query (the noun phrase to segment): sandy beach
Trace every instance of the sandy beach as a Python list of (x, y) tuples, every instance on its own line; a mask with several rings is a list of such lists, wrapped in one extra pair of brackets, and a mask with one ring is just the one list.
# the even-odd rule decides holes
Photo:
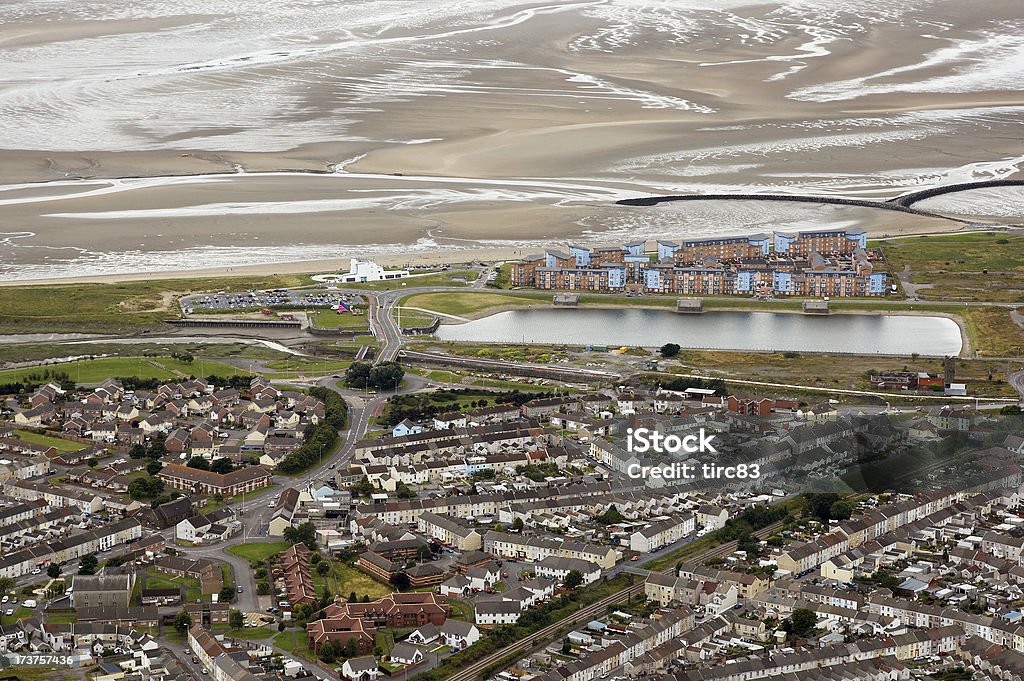
[[(870, 3), (856, 0), (779, 3), (615, 0), (542, 6), (511, 0), (486, 0), (472, 5), (370, 1), (293, 6), (255, 0), (243, 10), (225, 0), (210, 0), (199, 15), (187, 0), (162, 0), (147, 7), (85, 6), (62, 0), (42, 6), (0, 7), (0, 63), (9, 64), (0, 88), (0, 281), (94, 280), (182, 272), (329, 270), (355, 256), (396, 264), (502, 258), (574, 241), (590, 243), (833, 226), (859, 226), (876, 235), (960, 230), (962, 223), (876, 210), (804, 205), (713, 202), (641, 210), (614, 205), (619, 198), (675, 193), (783, 193), (882, 199), (925, 187), (972, 180), (1019, 177), (1024, 151), (1019, 129), (1024, 106), (1017, 67), (1024, 56), (1024, 23), (1013, 0)], [(1019, 192), (973, 194), (965, 208), (954, 195), (935, 202), (936, 212), (1010, 225), (1024, 220)]]

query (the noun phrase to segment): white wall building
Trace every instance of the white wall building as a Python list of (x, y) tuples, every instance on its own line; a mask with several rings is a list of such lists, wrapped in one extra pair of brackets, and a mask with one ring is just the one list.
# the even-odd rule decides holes
[(360, 283), (404, 278), (409, 276), (408, 270), (397, 270), (389, 271), (377, 264), (371, 261), (365, 261), (352, 258), (350, 261), (350, 271), (346, 274), (340, 275), (337, 280), (340, 283)]

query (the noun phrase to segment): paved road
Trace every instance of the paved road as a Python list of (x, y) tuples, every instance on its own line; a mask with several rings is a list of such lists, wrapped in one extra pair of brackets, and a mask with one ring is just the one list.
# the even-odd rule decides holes
[(1008, 377), (1008, 381), (1013, 388), (1017, 391), (1022, 400), (1024, 400), (1024, 371), (1019, 371), (1012, 374)]

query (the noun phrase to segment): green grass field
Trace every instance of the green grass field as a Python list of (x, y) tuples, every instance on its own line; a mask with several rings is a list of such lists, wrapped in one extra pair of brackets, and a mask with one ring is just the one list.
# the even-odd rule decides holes
[[(20, 605), (14, 608), (14, 614), (10, 616), (5, 614), (0, 618), (0, 622), (4, 626), (13, 625), (20, 619), (24, 617), (28, 617), (32, 615), (34, 611), (30, 609)], [(9, 606), (4, 603), (4, 613)]]
[(474, 610), (472, 604), (464, 600), (453, 598), (447, 598), (447, 604), (451, 607), (452, 613), (452, 618), (468, 622), (474, 622)]
[(228, 637), (245, 640), (257, 640), (266, 639), (274, 637), (277, 633), (276, 629), (267, 626), (262, 627), (257, 627), (226, 630), (223, 634)]
[(299, 629), (290, 629), (278, 634), (273, 638), (273, 643), (276, 647), (310, 661), (316, 661), (316, 657), (308, 647), (308, 641), (305, 630)]
[(902, 269), (904, 264), (910, 264), (912, 270), (925, 271), (973, 272), (985, 269), (994, 270), (1013, 270), (1024, 273), (1024, 236), (992, 232), (970, 232), (966, 233), (881, 240), (880, 245), (886, 258), (894, 270)]
[(401, 328), (419, 328), (426, 327), (433, 323), (435, 316), (428, 313), (425, 313), (414, 310), (409, 310), (401, 309), (400, 316), (396, 315), (396, 321), (400, 322)]
[(551, 303), (551, 294), (535, 293), (526, 294), (514, 293), (491, 293), (484, 291), (472, 292), (447, 292), (416, 294), (400, 301), (403, 306), (421, 308), (444, 314), (460, 316), (470, 316), (510, 307), (526, 307), (532, 305), (545, 305)]
[(968, 233), (884, 240), (880, 245), (892, 271), (898, 272), (909, 266), (913, 284), (929, 284), (929, 288), (918, 289), (918, 294), (922, 299), (1014, 302), (1024, 300), (1024, 236), (993, 232), (972, 232)]
[(267, 368), (277, 371), (286, 372), (331, 373), (342, 372), (351, 365), (351, 361), (331, 359), (318, 360), (314, 358), (300, 357), (291, 357), (287, 359), (275, 360), (266, 364)]
[(144, 578), (146, 582), (145, 584), (147, 588), (175, 588), (184, 587), (184, 596), (187, 602), (194, 602), (198, 599), (205, 600), (210, 600), (210, 596), (203, 596), (201, 590), (199, 580), (191, 578), (181, 577), (158, 573), (154, 568), (150, 568), (145, 573)]
[(15, 431), (18, 438), (31, 443), (49, 447), (53, 447), (59, 451), (65, 452), (72, 451), (78, 451), (85, 448), (85, 445), (60, 438), (26, 431)]
[(325, 575), (321, 575), (314, 569), (312, 573), (314, 584), (319, 594), (325, 585), (331, 593), (346, 599), (353, 591), (360, 599), (364, 594), (375, 600), (394, 591), (391, 587), (381, 583), (356, 568), (337, 560), (332, 560), (332, 571)]
[(172, 380), (194, 375), (204, 377), (211, 375), (230, 376), (238, 374), (246, 375), (250, 372), (220, 362), (197, 359), (190, 363), (167, 357), (116, 357), (86, 360), (36, 367), (29, 367), (0, 371), (0, 381), (15, 381), (42, 376), (45, 370), (49, 370), (50, 375), (56, 372), (65, 374), (75, 383), (96, 383), (112, 377), (133, 377), (143, 379)]
[(287, 542), (281, 541), (275, 542), (256, 542), (236, 545), (228, 548), (227, 551), (232, 554), (246, 559), (252, 562), (259, 562), (286, 549), (291, 545)]
[(314, 318), (316, 326), (327, 329), (342, 329), (348, 331), (360, 331), (369, 329), (369, 318), (367, 314), (355, 315), (348, 312), (339, 313), (332, 310), (322, 310), (315, 313)]

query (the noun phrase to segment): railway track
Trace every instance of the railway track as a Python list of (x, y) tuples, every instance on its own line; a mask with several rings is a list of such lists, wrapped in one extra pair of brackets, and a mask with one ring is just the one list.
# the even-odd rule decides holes
[[(479, 681), (486, 670), (510, 656), (531, 651), (541, 645), (549, 642), (566, 629), (591, 620), (604, 613), (608, 606), (623, 602), (644, 591), (644, 583), (640, 582), (619, 591), (580, 609), (571, 616), (547, 626), (521, 641), (506, 647), (470, 664), (448, 678), (448, 681)], [(737, 549), (738, 542), (733, 540), (707, 550), (688, 558), (694, 562), (702, 562), (731, 553)], [(784, 521), (777, 521), (753, 533), (761, 540), (783, 527)], [(674, 566), (661, 570), (662, 574), (669, 574), (675, 571)]]

